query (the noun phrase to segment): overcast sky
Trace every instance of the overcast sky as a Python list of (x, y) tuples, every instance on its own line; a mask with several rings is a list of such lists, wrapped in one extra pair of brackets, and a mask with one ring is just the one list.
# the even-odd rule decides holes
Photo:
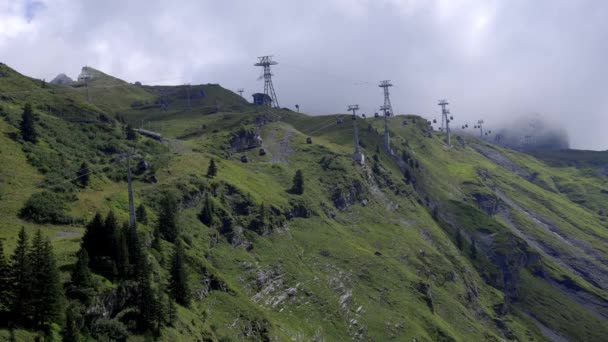
[(483, 118), (489, 128), (521, 115), (538, 113), (566, 126), (574, 148), (608, 150), (607, 118), (608, 98), (608, 1), (557, 0), (310, 0), (306, 1), (206, 0), (167, 1), (163, 0), (109, 0), (99, 1), (65, 0), (0, 0), (0, 60), (28, 76), (50, 79), (62, 72), (75, 79), (83, 65), (88, 65), (131, 82), (139, 81), (150, 84), (219, 83), (229, 89), (245, 88), (245, 96), (263, 89), (263, 81), (256, 80), (261, 71), (253, 65), (261, 55), (272, 55), (279, 64), (273, 68), (275, 88), (281, 107), (293, 107), (297, 102), (305, 112), (316, 114), (344, 112), (348, 104), (359, 104), (363, 113), (373, 114), (383, 102), (382, 89), (377, 86), (380, 80), (391, 79), (391, 99), (396, 113), (414, 113), (430, 118), (439, 117), (438, 98), (448, 98), (457, 125)]

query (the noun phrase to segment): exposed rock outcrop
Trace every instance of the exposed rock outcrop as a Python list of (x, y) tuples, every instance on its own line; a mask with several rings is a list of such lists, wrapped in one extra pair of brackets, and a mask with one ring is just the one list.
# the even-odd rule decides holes
[(260, 136), (251, 130), (240, 130), (232, 136), (230, 143), (232, 149), (236, 152), (240, 152), (259, 147), (262, 145), (262, 140)]
[(59, 73), (50, 83), (52, 84), (63, 85), (69, 85), (73, 83), (74, 81), (69, 77), (63, 73)]

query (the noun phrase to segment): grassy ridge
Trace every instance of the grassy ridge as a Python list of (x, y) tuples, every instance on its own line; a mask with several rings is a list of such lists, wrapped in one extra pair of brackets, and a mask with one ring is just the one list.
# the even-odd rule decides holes
[[(73, 262), (83, 224), (97, 212), (114, 211), (121, 220), (126, 220), (128, 204), (123, 162), (114, 162), (121, 151), (135, 149), (153, 168), (134, 178), (135, 203), (146, 205), (150, 221), (137, 227), (144, 243), (149, 245), (161, 194), (170, 190), (180, 198), (179, 224), (186, 249), (189, 282), (196, 298), (190, 308), (179, 307), (177, 323), (162, 330), (161, 340), (201, 339), (350, 340), (462, 341), (513, 338), (523, 341), (547, 340), (546, 330), (576, 340), (598, 341), (607, 334), (604, 316), (583, 299), (607, 302), (606, 289), (593, 283), (580, 271), (603, 271), (606, 257), (606, 233), (600, 200), (605, 179), (578, 169), (553, 167), (527, 155), (484, 144), (474, 139), (453, 140), (453, 146), (447, 148), (436, 131), (429, 138), (425, 120), (411, 115), (390, 118), (391, 141), (395, 156), (386, 155), (382, 146), (383, 119), (358, 120), (362, 150), (369, 162), (363, 168), (352, 163), (352, 122), (347, 115), (316, 117), (285, 111), (258, 109), (217, 85), (191, 86), (190, 109), (182, 87), (135, 86), (99, 73), (97, 94), (93, 92), (93, 106), (85, 101), (82, 87), (60, 94), (2, 99), (5, 116), (0, 122), (2, 150), (0, 176), (1, 205), (0, 234), (9, 253), (21, 225), (31, 232), (41, 227), (52, 238), (64, 271)], [(19, 218), (18, 212), (30, 195), (47, 187), (65, 195), (68, 215), (81, 220), (71, 225), (39, 225)], [(24, 144), (16, 135), (21, 104), (35, 98), (41, 140), (35, 147)], [(206, 193), (235, 220), (232, 236), (198, 220)], [(73, 95), (84, 114), (92, 107), (95, 123), (74, 123), (43, 106), (46, 101), (60, 101)], [(137, 142), (126, 141), (121, 122), (100, 120), (100, 114), (112, 119), (117, 112), (130, 124), (160, 131), (169, 141), (161, 143), (140, 136)], [(229, 145), (234, 133), (244, 129), (258, 130), (268, 155), (260, 156), (258, 149), (238, 152)], [(163, 253), (148, 249), (159, 286), (167, 283), (172, 244), (162, 241)], [(68, 178), (84, 159), (96, 167), (89, 187), (75, 187)], [(36, 82), (13, 74), (0, 80), (0, 93), (9, 89), (35, 89)], [(304, 171), (305, 193), (299, 196), (288, 191), (296, 169)], [(251, 227), (262, 205), (269, 210), (269, 229), (259, 232)], [(218, 164), (218, 177), (204, 177), (212, 157)], [(69, 182), (59, 187), (38, 182), (56, 178)], [(167, 111), (155, 106), (160, 99), (170, 103)], [(256, 123), (262, 115), (270, 121), (258, 129)], [(473, 240), (479, 252), (472, 255)], [(146, 181), (154, 174), (157, 184)], [(547, 229), (550, 224), (562, 237)], [(244, 154), (250, 162), (239, 161)], [(305, 143), (310, 135), (314, 144)]]

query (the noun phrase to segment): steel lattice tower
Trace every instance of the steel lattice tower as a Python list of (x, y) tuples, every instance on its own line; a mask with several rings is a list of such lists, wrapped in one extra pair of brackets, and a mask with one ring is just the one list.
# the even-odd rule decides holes
[(380, 82), (379, 87), (383, 88), (384, 94), (384, 105), (380, 107), (384, 114), (384, 141), (385, 149), (388, 154), (391, 154), (392, 152), (390, 148), (390, 139), (388, 127), (388, 117), (392, 115), (393, 111), (390, 99), (389, 87), (393, 86), (392, 85), (389, 80), (384, 80)]
[(442, 109), (442, 132), (445, 128), (446, 136), (446, 142), (449, 147), (450, 144), (450, 130), (449, 126), (450, 118), (448, 117), (449, 111), (450, 110), (445, 107), (449, 104), (447, 100), (443, 99), (444, 100), (439, 100), (438, 105), (440, 105)]
[(380, 108), (384, 113), (384, 144), (385, 150), (388, 154), (392, 154), (392, 152), (390, 146), (390, 137), (388, 127), (388, 118), (390, 115), (389, 108), (385, 105), (380, 107)]
[(237, 91), (242, 98), (243, 96), (244, 89), (243, 88), (239, 88)]
[(278, 62), (272, 60), (272, 56), (263, 56), (258, 58), (259, 62), (253, 65), (258, 66), (263, 66), (263, 74), (257, 79), (264, 79), (265, 83), (264, 84), (264, 93), (270, 97), (271, 101), (271, 107), (279, 108), (278, 98), (277, 98), (272, 82), (272, 78), (273, 74), (271, 73), (270, 66), (278, 64)]
[(347, 110), (352, 111), (353, 115), (352, 116), (354, 131), (354, 144), (355, 150), (352, 156), (354, 160), (360, 164), (364, 164), (364, 157), (362, 153), (360, 152), (358, 131), (356, 111), (360, 109), (358, 105), (349, 105)]
[(385, 116), (389, 116), (393, 114), (393, 111), (390, 99), (389, 87), (393, 86), (390, 82), (390, 80), (384, 80), (380, 82), (379, 87), (383, 88), (384, 92), (384, 105), (380, 109), (384, 111), (385, 115)]
[(483, 138), (483, 127), (484, 121), (482, 120), (478, 120), (477, 125), (480, 130), (480, 138)]

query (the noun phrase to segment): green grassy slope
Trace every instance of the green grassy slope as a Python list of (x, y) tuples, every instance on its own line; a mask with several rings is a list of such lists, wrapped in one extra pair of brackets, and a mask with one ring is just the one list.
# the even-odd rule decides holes
[[(99, 74), (98, 81), (122, 85), (132, 90), (94, 93), (92, 105), (83, 100), (82, 88), (40, 96), (2, 98), (0, 173), (0, 235), (10, 253), (20, 226), (33, 233), (39, 227), (52, 238), (66, 279), (85, 223), (97, 211), (114, 210), (121, 220), (128, 218), (124, 163), (115, 159), (122, 151), (134, 150), (153, 167), (135, 178), (135, 201), (148, 207), (150, 222), (137, 226), (143, 241), (149, 244), (162, 191), (172, 191), (180, 198), (179, 223), (186, 248), (188, 276), (195, 300), (189, 308), (179, 307), (176, 324), (163, 329), (160, 340), (326, 340), (465, 341), (514, 339), (522, 341), (547, 341), (558, 335), (572, 340), (601, 341), (608, 333), (607, 252), (608, 238), (601, 200), (605, 179), (577, 169), (550, 166), (530, 156), (492, 146), (473, 139), (453, 139), (453, 146), (447, 148), (436, 131), (429, 138), (425, 120), (414, 116), (393, 117), (390, 122), (393, 156), (384, 153), (382, 146), (383, 119), (358, 120), (362, 150), (368, 159), (365, 167), (352, 163), (352, 121), (345, 115), (314, 117), (287, 111), (265, 110), (250, 106), (238, 96), (215, 85), (193, 86), (190, 90), (206, 96), (191, 99), (189, 108), (182, 87), (139, 87)], [(61, 101), (72, 96), (83, 110), (96, 111), (95, 122), (72, 122), (40, 105), (35, 109), (41, 140), (36, 146), (19, 140), (17, 131), (20, 109), (25, 100)], [(44, 189), (56, 190), (65, 200), (66, 211), (75, 222), (67, 225), (39, 225), (19, 218), (19, 211), (29, 196)], [(127, 122), (159, 131), (167, 140), (161, 143), (140, 136), (137, 142), (125, 141), (121, 123), (99, 120), (101, 113), (110, 118), (119, 111)], [(206, 192), (232, 221), (231, 230), (205, 225), (198, 219)], [(162, 254), (148, 248), (159, 284), (166, 284), (172, 245), (164, 241)], [(249, 130), (260, 134), (266, 155), (259, 155), (259, 147), (239, 152), (231, 145), (235, 133)], [(15, 74), (0, 80), (0, 93), (37, 87), (34, 81)], [(95, 172), (88, 188), (77, 187), (69, 180), (82, 161), (87, 161)], [(303, 170), (306, 191), (300, 196), (289, 191), (294, 172)], [(217, 161), (218, 175), (211, 179), (205, 176), (211, 157)], [(254, 225), (263, 205), (269, 218), (263, 226)], [(167, 111), (154, 104), (161, 97), (169, 103)], [(132, 341), (143, 340), (143, 336), (130, 336)], [(159, 182), (149, 183), (152, 174)], [(244, 154), (250, 162), (240, 162)]]

